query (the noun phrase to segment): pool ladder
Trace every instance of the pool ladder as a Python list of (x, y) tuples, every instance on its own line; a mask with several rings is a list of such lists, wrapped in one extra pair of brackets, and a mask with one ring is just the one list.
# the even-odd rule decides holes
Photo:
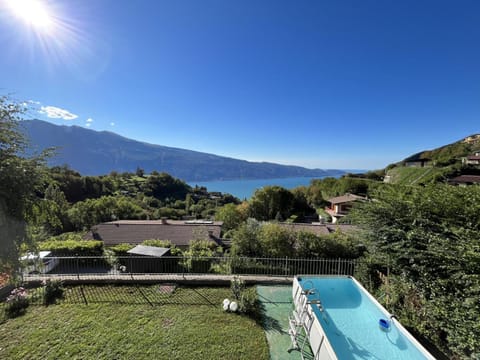
[[(294, 350), (300, 351), (301, 358), (304, 359), (305, 348), (309, 341), (311, 329), (314, 321), (314, 313), (308, 311), (309, 305), (317, 305), (320, 311), (324, 312), (320, 299), (308, 299), (309, 294), (310, 295), (318, 294), (318, 292), (312, 285), (312, 288), (305, 290), (298, 290), (302, 288), (299, 287), (294, 297), (295, 308), (289, 318), (289, 334), (291, 338), (292, 346), (286, 351), (290, 352)], [(321, 339), (320, 345), (316, 352), (312, 348), (314, 359), (318, 359), (318, 354), (324, 339)], [(300, 333), (302, 329), (304, 330), (304, 336), (300, 346), (299, 342)]]

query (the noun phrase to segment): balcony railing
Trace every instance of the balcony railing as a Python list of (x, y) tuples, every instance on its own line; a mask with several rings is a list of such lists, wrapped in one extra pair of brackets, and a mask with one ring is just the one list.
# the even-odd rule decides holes
[(354, 275), (357, 261), (352, 259), (309, 259), (287, 258), (260, 258), (238, 257), (161, 257), (129, 256), (107, 257), (103, 256), (89, 257), (53, 257), (45, 258), (33, 264), (24, 264), (20, 271), (23, 276), (33, 277), (38, 276), (79, 275), (90, 275), (110, 277), (114, 276), (118, 277), (130, 275), (145, 274), (206, 274), (229, 275), (254, 275), (291, 277), (299, 274), (306, 275)]

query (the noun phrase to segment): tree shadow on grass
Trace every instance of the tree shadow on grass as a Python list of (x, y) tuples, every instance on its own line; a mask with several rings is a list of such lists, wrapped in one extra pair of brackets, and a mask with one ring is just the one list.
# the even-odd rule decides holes
[(265, 331), (274, 331), (283, 334), (287, 334), (287, 333), (278, 320), (273, 317), (268, 315), (265, 306), (263, 302), (259, 301), (259, 303), (255, 318), (258, 324), (262, 326)]
[(292, 302), (291, 300), (281, 301), (274, 300), (266, 297), (262, 295), (258, 294), (258, 296), (259, 300), (263, 303), (274, 304), (292, 304)]

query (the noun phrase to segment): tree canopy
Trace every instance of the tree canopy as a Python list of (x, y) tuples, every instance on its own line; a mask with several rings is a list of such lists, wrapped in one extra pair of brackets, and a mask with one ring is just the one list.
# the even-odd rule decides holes
[(0, 237), (0, 260), (4, 263), (17, 261), (19, 248), (21, 244), (29, 240), (27, 233), (27, 219), (33, 216), (33, 204), (38, 201), (36, 192), (42, 183), (44, 172), (44, 161), (46, 153), (31, 157), (23, 157), (27, 143), (19, 128), (23, 107), (11, 101), (6, 97), (0, 97), (0, 227), (2, 235)]
[(390, 305), (404, 324), (412, 326), (447, 352), (452, 352), (458, 356), (474, 358), (480, 356), (480, 326), (478, 320), (480, 313), (480, 231), (480, 186), (458, 187), (437, 184), (423, 187), (384, 186), (374, 193), (374, 201), (364, 203), (355, 209), (352, 218), (365, 229), (372, 258), (378, 263), (390, 265), (390, 277), (389, 284), (384, 284), (380, 290), (391, 299)]

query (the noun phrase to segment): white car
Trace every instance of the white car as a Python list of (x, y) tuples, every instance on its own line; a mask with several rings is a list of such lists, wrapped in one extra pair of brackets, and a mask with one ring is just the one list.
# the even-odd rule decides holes
[(28, 253), (20, 258), (21, 263), (24, 264), (24, 272), (29, 273), (47, 273), (54, 269), (59, 263), (58, 258), (54, 257), (49, 257), (52, 251), (40, 251), (38, 254)]

